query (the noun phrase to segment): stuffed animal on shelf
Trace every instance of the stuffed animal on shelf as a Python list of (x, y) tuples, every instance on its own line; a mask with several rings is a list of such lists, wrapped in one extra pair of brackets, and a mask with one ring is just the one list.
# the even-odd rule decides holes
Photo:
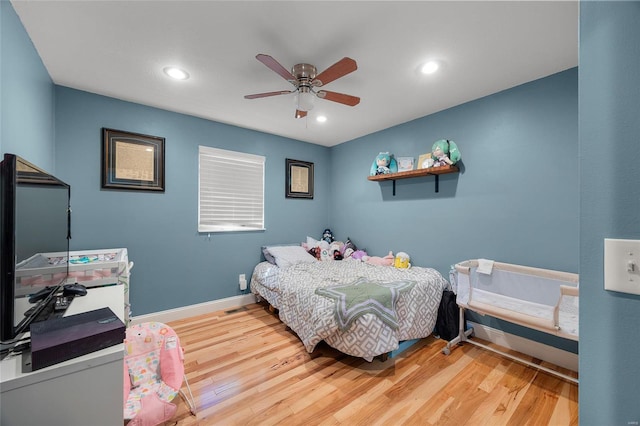
[(398, 168), (397, 163), (393, 155), (388, 152), (380, 152), (376, 157), (373, 162), (371, 167), (370, 174), (372, 176), (383, 174), (395, 173), (398, 172)]
[(435, 142), (432, 147), (432, 155), (434, 162), (433, 167), (448, 165), (453, 165), (459, 161), (461, 157), (460, 151), (458, 149), (456, 144), (452, 141), (443, 139)]
[(384, 257), (370, 256), (365, 256), (361, 259), (365, 262), (374, 265), (388, 266), (392, 266), (394, 263), (394, 257), (392, 252), (390, 251), (388, 255)]

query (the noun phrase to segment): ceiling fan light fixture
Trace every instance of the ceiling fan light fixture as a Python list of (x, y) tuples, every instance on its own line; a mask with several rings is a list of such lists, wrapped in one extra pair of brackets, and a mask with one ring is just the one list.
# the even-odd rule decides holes
[(185, 80), (189, 78), (189, 74), (185, 71), (179, 68), (173, 67), (165, 67), (163, 70), (165, 74), (174, 79), (179, 80)]
[(308, 111), (312, 110), (314, 106), (314, 102), (315, 94), (308, 89), (310, 88), (301, 86), (298, 93), (296, 97), (296, 106), (298, 110), (303, 111)]

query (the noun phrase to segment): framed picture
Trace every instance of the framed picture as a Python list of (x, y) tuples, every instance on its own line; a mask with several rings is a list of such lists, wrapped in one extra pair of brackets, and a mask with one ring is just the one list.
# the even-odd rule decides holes
[(296, 198), (313, 199), (314, 195), (314, 163), (296, 160), (286, 158), (286, 170), (285, 193), (286, 198)]
[(413, 170), (414, 166), (414, 158), (412, 157), (397, 157), (396, 159), (398, 167), (398, 172)]
[(418, 162), (417, 165), (417, 169), (422, 169), (432, 167), (434, 162), (432, 158), (432, 154), (431, 153), (427, 153), (419, 156)]
[(165, 188), (165, 138), (152, 136), (111, 129), (103, 128), (102, 151), (102, 188), (113, 189), (142, 190), (164, 192)]

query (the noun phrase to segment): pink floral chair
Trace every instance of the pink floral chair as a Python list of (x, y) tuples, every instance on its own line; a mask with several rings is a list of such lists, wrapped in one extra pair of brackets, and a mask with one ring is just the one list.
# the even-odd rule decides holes
[(172, 328), (159, 322), (148, 322), (129, 327), (126, 331), (124, 365), (124, 419), (129, 421), (128, 426), (150, 426), (160, 424), (170, 419), (175, 415), (177, 407), (172, 401), (178, 393), (182, 394), (192, 413), (195, 414), (192, 402), (185, 397), (180, 391), (183, 381), (187, 379), (184, 373), (184, 352), (180, 344), (178, 336)]

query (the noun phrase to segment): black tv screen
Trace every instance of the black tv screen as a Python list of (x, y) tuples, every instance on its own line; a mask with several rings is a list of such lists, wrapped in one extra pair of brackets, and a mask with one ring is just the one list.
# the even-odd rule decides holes
[[(0, 200), (2, 204), (0, 208), (0, 243), (2, 252), (0, 256), (0, 340), (4, 343), (8, 343), (25, 331), (41, 309), (37, 304), (28, 303), (29, 295), (50, 286), (52, 297), (56, 289), (66, 281), (68, 274), (68, 260), (70, 229), (70, 186), (60, 180), (23, 159), (13, 154), (5, 154), (0, 167)], [(21, 276), (20, 270), (37, 270), (44, 267), (48, 273), (33, 277)], [(60, 253), (59, 258), (54, 266), (43, 253)], [(40, 304), (49, 301), (44, 299)]]

